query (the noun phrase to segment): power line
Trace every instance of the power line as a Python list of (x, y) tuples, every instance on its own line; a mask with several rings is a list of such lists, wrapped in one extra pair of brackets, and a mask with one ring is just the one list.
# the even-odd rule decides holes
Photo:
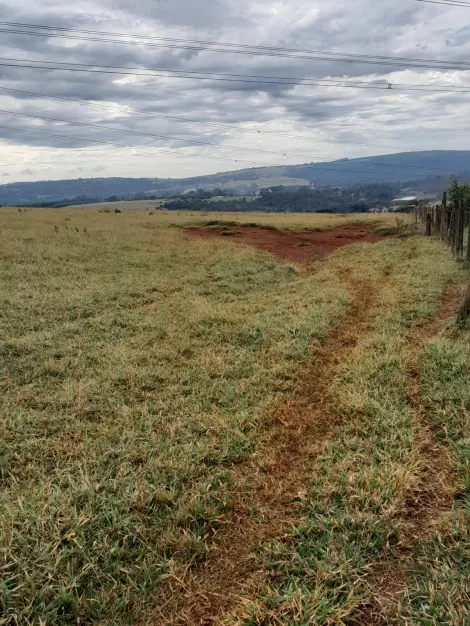
[(470, 8), (470, 3), (463, 2), (459, 0), (458, 2), (455, 2), (451, 0), (416, 0), (416, 1), (434, 4), (453, 6), (459, 7)]
[[(456, 61), (452, 62), (440, 60), (431, 60), (402, 57), (394, 57), (363, 55), (351, 53), (337, 53), (329, 51), (313, 51), (307, 54), (293, 53), (278, 52), (266, 47), (257, 49), (256, 46), (242, 47), (237, 44), (230, 44), (226, 43), (219, 44), (226, 47), (215, 48), (208, 45), (192, 45), (164, 43), (157, 43), (94, 38), (50, 32), (42, 33), (31, 30), (26, 31), (6, 29), (0, 29), (0, 32), (12, 34), (27, 35), (50, 38), (60, 38), (70, 40), (74, 40), (131, 45), (141, 45), (149, 47), (161, 47), (173, 49), (184, 49), (245, 55), (278, 57), (296, 59), (370, 64), (379, 65), (439, 69), (462, 69), (458, 66), (464, 66), (468, 70), (468, 64)], [(438, 68), (434, 65), (438, 63)], [(235, 47), (229, 48), (230, 45)], [(79, 32), (76, 28), (75, 32)]]
[(59, 123), (65, 123), (77, 126), (127, 134), (179, 142), (214, 147), (218, 149), (223, 149), (238, 150), (248, 152), (253, 152), (277, 156), (297, 158), (311, 158), (313, 154), (302, 154), (264, 150), (261, 149), (218, 144), (196, 140), (186, 139), (170, 136), (123, 129), (80, 122), (56, 118), (23, 113), (0, 109), (0, 113), (29, 118)]
[[(284, 77), (211, 72), (157, 68), (116, 66), (54, 61), (0, 57), (1, 61), (12, 61), (18, 63), (41, 63), (45, 65), (72, 66), (82, 68), (98, 68), (102, 70), (125, 70), (125, 75), (155, 76), (169, 78), (192, 78), (195, 74), (195, 79), (206, 80), (226, 80), (230, 82), (253, 82), (257, 84), (263, 81), (270, 81), (265, 84), (296, 85), (301, 84), (317, 86), (322, 82), (336, 84), (343, 86), (368, 86), (375, 89), (389, 89), (390, 82), (384, 81), (354, 81), (331, 79), (298, 77)], [(177, 74), (177, 77), (165, 74)], [(134, 72), (147, 72), (145, 73), (134, 74)], [(107, 73), (121, 73), (119, 72), (103, 72)], [(191, 76), (182, 76), (187, 74)]]
[[(132, 146), (121, 144), (90, 139), (69, 136), (20, 128), (5, 126), (0, 126), (0, 129), (12, 130), (24, 133), (69, 139), (73, 138), (77, 140), (87, 142), (99, 144), (115, 146), (127, 148), (148, 150), (159, 150), (156, 148), (143, 148), (140, 146)], [(314, 164), (317, 172), (325, 172), (329, 171), (340, 172), (351, 172), (357, 174), (367, 173), (368, 174), (394, 175), (394, 172), (378, 172), (375, 170), (367, 170), (338, 167), (318, 167), (323, 165), (323, 163)], [(175, 153), (171, 153), (175, 156), (199, 158), (216, 158), (214, 157), (202, 157), (199, 155), (184, 155)], [(274, 167), (261, 164), (255, 164), (259, 167), (251, 168), (252, 169), (258, 169), (266, 167)], [(447, 171), (436, 168), (419, 168), (422, 169), (438, 169), (442, 172)], [(225, 158), (221, 160), (233, 160)], [(234, 162), (245, 162), (237, 160)], [(453, 172), (453, 170), (446, 170), (449, 172)], [(195, 178), (199, 177), (191, 177)]]
[[(22, 59), (0, 58), (0, 61), (7, 60), (17, 61), (17, 63), (8, 63), (0, 62), (0, 66), (30, 69), (37, 69), (55, 71), (63, 71), (118, 75), (141, 76), (213, 81), (251, 83), (257, 85), (286, 85), (342, 88), (371, 89), (390, 92), (395, 91), (407, 91), (437, 93), (470, 93), (470, 88), (452, 85), (435, 88), (431, 86), (402, 83), (387, 83), (382, 86), (378, 83), (366, 82), (341, 81), (332, 79), (317, 79), (339, 84), (326, 84), (318, 82), (302, 82), (310, 79), (293, 79), (291, 83), (280, 80), (258, 80), (253, 75), (254, 80), (249, 80), (251, 75), (239, 75), (247, 78), (219, 78), (222, 74), (199, 76), (192, 75), (203, 72), (184, 72), (192, 76), (185, 76), (181, 70), (153, 70), (149, 68), (128, 68), (116, 66), (103, 66), (88, 64)], [(159, 71), (180, 72), (179, 76), (174, 76), (158, 73)], [(32, 65), (39, 62), (44, 65)], [(133, 71), (121, 71), (129, 69)]]
[(369, 147), (378, 147), (405, 150), (412, 150), (417, 152), (424, 151), (421, 149), (414, 149), (407, 146), (403, 146), (387, 144), (379, 144), (318, 138), (313, 136), (297, 135), (272, 131), (249, 129), (234, 125), (211, 122), (206, 122), (185, 117), (180, 117), (152, 112), (143, 111), (127, 106), (123, 107), (76, 99), (17, 89), (4, 87), (0, 87), (0, 91), (11, 92), (17, 94), (22, 94), (42, 98), (67, 102), (109, 110), (135, 114), (143, 116), (173, 120), (184, 123), (199, 124), (211, 127), (216, 127), (258, 135), (266, 135), (287, 138), (315, 141), (321, 143), (330, 143), (362, 146)]
[(30, 95), (36, 97), (81, 104), (104, 109), (120, 111), (151, 117), (173, 120), (185, 123), (198, 124), (206, 126), (228, 129), (258, 135), (266, 135), (305, 140), (312, 141), (316, 141), (320, 143), (335, 143), (355, 145), (371, 147), (381, 147), (401, 149), (409, 149), (404, 146), (376, 144), (348, 141), (322, 139), (311, 136), (294, 135), (286, 133), (281, 133), (277, 132), (244, 128), (239, 126), (212, 122), (207, 122), (186, 118), (151, 112), (141, 111), (131, 107), (121, 107), (82, 100), (49, 95), (11, 88), (0, 87), (1, 91)]
[[(161, 150), (157, 148), (137, 146), (132, 146), (111, 142), (58, 134), (21, 128), (6, 126), (0, 126), (2, 130), (11, 130), (23, 133), (68, 139), (73, 139), (85, 142), (116, 147), (147, 151), (153, 151), (157, 150), (159, 154), (163, 152), (171, 153), (173, 156), (195, 158), (203, 158), (217, 160), (224, 160), (239, 163), (253, 163), (247, 161), (213, 157), (189, 154), (180, 154), (169, 151)], [(314, 165), (317, 172), (331, 171), (338, 172), (350, 172), (358, 174), (362, 173), (387, 175), (386, 174), (394, 175), (394, 172), (378, 172), (375, 170), (367, 170), (338, 167), (321, 167), (324, 163), (316, 163)], [(250, 169), (261, 169), (265, 167), (274, 167), (271, 165), (267, 165), (258, 163), (254, 163), (257, 167)], [(431, 170), (437, 170), (441, 172), (445, 172), (445, 170), (438, 168), (418, 168), (416, 169)], [(386, 164), (382, 163), (381, 165), (393, 166), (393, 164)], [(373, 165), (380, 165), (376, 161)], [(398, 167), (405, 167), (402, 165), (395, 165)], [(409, 168), (414, 166), (405, 166)], [(455, 170), (446, 170), (452, 172)]]
[[(37, 63), (72, 66), (87, 67), (96, 67), (108, 69), (156, 72), (165, 72), (165, 73), (197, 75), (206, 76), (210, 79), (214, 77), (223, 77), (247, 79), (275, 80), (277, 85), (277, 81), (295, 81), (287, 84), (296, 84), (303, 81), (314, 81), (314, 85), (322, 82), (342, 85), (363, 86), (361, 85), (370, 86), (376, 88), (388, 89), (391, 83), (387, 80), (367, 81), (353, 81), (345, 79), (339, 79), (312, 77), (278, 76), (270, 76), (251, 74), (243, 74), (216, 72), (208, 72), (192, 70), (183, 70), (163, 68), (133, 67), (90, 64), (71, 62), (66, 62), (29, 59), (22, 59), (7, 57), (1, 57), (1, 60), (6, 61)], [(412, 84), (394, 83), (397, 85), (422, 86), (420, 85)]]
[[(0, 63), (0, 66), (33, 69), (41, 69), (55, 71), (65, 71), (136, 76), (172, 78), (198, 80), (224, 82), (247, 83), (258, 85), (279, 85), (337, 87), (346, 87), (363, 88), (362, 86), (346, 85), (323, 84), (319, 82), (302, 82), (303, 79), (294, 79), (290, 82), (286, 82), (281, 80), (251, 80), (239, 78), (235, 79), (225, 78), (220, 78), (216, 75), (198, 76), (193, 75), (189, 76), (183, 75), (182, 71), (178, 76), (155, 73), (159, 70), (149, 70), (138, 68), (125, 68), (133, 71), (120, 71), (113, 69), (90, 69), (93, 68), (112, 68), (112, 66), (104, 66), (57, 62), (14, 59), (19, 63)], [(385, 85), (382, 87), (376, 86), (366, 87), (366, 88), (384, 91), (390, 89)], [(198, 72), (186, 72), (186, 74), (198, 74)], [(44, 65), (32, 65), (32, 63), (41, 63)], [(74, 67), (62, 67), (62, 65), (69, 65)], [(51, 65), (55, 63), (55, 67)]]
[[(24, 133), (67, 139), (71, 139), (79, 141), (102, 145), (124, 148), (129, 148), (134, 150), (158, 152), (158, 154), (170, 154), (177, 157), (187, 158), (200, 158), (221, 161), (227, 161), (237, 163), (244, 163), (257, 166), (258, 168), (268, 167), (271, 165), (240, 159), (234, 159), (223, 157), (213, 157), (205, 155), (195, 154), (183, 154), (177, 153), (171, 150), (163, 149), (157, 147), (122, 144), (114, 142), (105, 141), (67, 135), (63, 135), (49, 132), (37, 131), (30, 129), (20, 128), (8, 126), (0, 126), (1, 130), (11, 130)], [(77, 149), (69, 148), (73, 150)]]
[[(461, 87), (457, 85), (424, 85), (413, 83), (394, 83), (387, 80), (373, 81), (352, 81), (348, 80), (312, 77), (272, 76), (259, 75), (196, 71), (161, 68), (135, 67), (103, 65), (67, 62), (11, 58), (12, 57), (0, 57), (0, 61), (12, 61), (20, 63), (41, 63), (45, 65), (74, 66), (78, 67), (147, 72), (151, 72), (151, 76), (155, 75), (171, 78), (160, 73), (187, 74), (208, 77), (208, 80), (217, 80), (221, 77), (226, 78), (231, 78), (242, 79), (240, 82), (252, 82), (259, 83), (258, 79), (270, 81), (268, 84), (291, 84), (295, 85), (300, 84), (318, 86), (318, 83), (324, 83), (342, 86), (365, 86), (377, 89), (390, 89), (390, 87), (404, 89), (417, 87), (434, 89), (434, 87), (448, 89), (465, 89), (465, 86)], [(280, 81), (294, 81), (289, 83), (279, 82)], [(182, 78), (188, 78), (186, 75)]]
[[(232, 43), (216, 41), (198, 40), (183, 38), (174, 38), (136, 34), (132, 34), (119, 32), (101, 31), (81, 29), (70, 27), (63, 27), (4, 21), (0, 21), (0, 25), (36, 29), (89, 34), (132, 38), (133, 39), (138, 39), (156, 41), (166, 41), (176, 43), (190, 43), (211, 46), (218, 46), (233, 47), (243, 49), (274, 51), (279, 51), (297, 53), (320, 54), (330, 54), (338, 56), (352, 56), (351, 53), (340, 53), (274, 46), (267, 46), (247, 44)], [(354, 54), (356, 56), (361, 58), (390, 59), (390, 57), (374, 55)], [(393, 57), (394, 60), (425, 60), (405, 57)], [(463, 2), (465, 0), (458, 0)]]
[[(67, 120), (62, 119), (22, 113), (14, 112), (0, 109), (0, 113), (3, 113), (16, 116), (68, 124), (77, 126), (122, 133), (155, 138), (169, 138), (164, 136), (147, 133), (142, 133), (130, 130), (118, 129), (110, 127)], [(193, 144), (198, 143), (204, 145), (209, 145), (218, 148), (229, 148), (228, 146), (200, 142), (189, 140), (177, 139), (177, 141), (182, 141)], [(442, 168), (437, 168), (407, 165), (408, 168), (429, 171), (447, 171)], [(402, 164), (389, 163), (374, 161), (373, 165), (378, 165), (388, 167), (403, 167)], [(374, 157), (363, 157), (359, 160), (366, 161)], [(314, 164), (321, 165), (322, 161)], [(294, 157), (303, 155), (289, 155)], [(253, 150), (255, 149), (244, 148), (246, 150)], [(243, 149), (243, 148), (230, 148), (232, 149)], [(450, 172), (454, 170), (446, 170)], [(236, 162), (240, 162), (238, 159)]]
[[(411, 57), (392, 57), (381, 55), (372, 55), (352, 53), (344, 53), (328, 51), (309, 50), (274, 46), (266, 46), (247, 44), (241, 44), (216, 41), (198, 40), (139, 35), (124, 33), (116, 33), (104, 31), (87, 30), (68, 27), (56, 27), (56, 26), (0, 21), (0, 25), (20, 27), (26, 27), (32, 29), (36, 29), (101, 35), (108, 36), (127, 37), (127, 38), (178, 43), (191, 43), (203, 46), (221, 46), (254, 51), (279, 52), (289, 52), (299, 54), (309, 54), (313, 55), (324, 54), (333, 56), (341, 60), (341, 57), (345, 57), (357, 59), (385, 60), (394, 62), (399, 61), (443, 63), (449, 63), (446, 61), (435, 59), (427, 59)], [(463, 0), (455, 0), (460, 4), (470, 4)], [(451, 63), (459, 65), (467, 63), (457, 61)], [(26, 31), (21, 34), (36, 34), (31, 31)], [(454, 3), (454, 0), (442, 0), (445, 2)], [(42, 33), (46, 36), (54, 36), (49, 33)], [(436, 0), (417, 0), (431, 2)], [(123, 42), (126, 43), (135, 43), (133, 42)]]

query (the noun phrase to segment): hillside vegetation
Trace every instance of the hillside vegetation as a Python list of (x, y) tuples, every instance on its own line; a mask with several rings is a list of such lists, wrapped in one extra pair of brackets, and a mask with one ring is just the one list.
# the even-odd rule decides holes
[[(314, 212), (343, 213), (362, 213), (377, 207), (391, 206), (393, 199), (401, 192), (401, 186), (397, 185), (373, 184), (375, 185), (355, 185), (345, 188), (312, 189), (305, 187), (291, 189), (283, 186), (276, 186), (261, 190), (260, 195), (256, 197), (242, 198), (225, 197), (219, 210), (232, 211), (277, 212), (291, 212), (295, 213)], [(205, 198), (209, 192), (201, 192), (188, 193), (177, 198), (166, 201), (163, 206), (169, 210), (210, 210), (214, 198)]]
[(470, 151), (437, 151), (404, 152), (357, 159), (342, 159), (331, 162), (321, 162), (287, 166), (261, 167), (181, 179), (143, 178), (99, 178), (53, 181), (17, 182), (0, 185), (0, 204), (7, 205), (51, 203), (55, 201), (75, 200), (75, 204), (108, 199), (131, 200), (155, 199), (198, 188), (224, 187), (232, 189), (242, 196), (260, 189), (278, 185), (314, 185), (320, 187), (342, 187), (360, 184), (389, 183), (401, 182), (405, 186), (424, 191), (442, 191), (447, 188), (449, 179), (453, 176), (464, 178), (470, 177)]
[[(468, 273), (439, 241), (412, 235), (368, 244), (353, 244), (306, 266), (285, 263), (269, 254), (228, 240), (191, 240), (180, 226), (220, 220), (220, 213), (200, 214), (128, 211), (119, 214), (76, 210), (3, 209), (0, 213), (0, 483), (0, 568), (0, 624), (226, 624), (251, 626), (370, 623), (393, 624), (465, 624), (470, 611), (468, 589), (470, 546), (468, 531), (470, 449), (468, 445), (470, 398), (466, 383), (470, 370), (469, 331), (454, 315)], [(341, 215), (250, 215), (234, 215), (234, 219), (287, 230), (326, 229), (351, 220)], [(395, 216), (354, 215), (354, 220), (397, 233)]]

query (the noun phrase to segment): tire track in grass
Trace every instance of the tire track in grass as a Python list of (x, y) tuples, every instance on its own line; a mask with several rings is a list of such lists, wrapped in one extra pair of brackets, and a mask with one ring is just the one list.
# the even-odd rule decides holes
[(344, 322), (331, 332), (325, 346), (313, 350), (295, 396), (274, 414), (272, 429), (257, 455), (236, 479), (242, 484), (255, 476), (247, 491), (241, 488), (239, 501), (235, 503), (233, 512), (222, 521), (221, 530), (215, 535), (205, 564), (171, 580), (172, 595), (183, 597), (178, 609), (171, 617), (165, 616), (165, 623), (189, 626), (214, 626), (221, 623), (223, 618), (243, 596), (263, 587), (266, 581), (260, 550), (265, 543), (287, 538), (299, 514), (298, 506), (302, 501), (311, 476), (310, 462), (314, 460), (322, 448), (322, 444), (338, 423), (338, 415), (329, 404), (328, 391), (336, 367), (350, 348), (354, 347), (368, 329), (368, 322), (375, 300), (371, 285), (366, 281), (353, 280), (348, 273), (342, 273), (341, 278), (349, 282), (353, 296), (350, 313)]
[(419, 484), (412, 490), (405, 504), (405, 516), (409, 521), (410, 536), (414, 539), (423, 537), (423, 532), (427, 534), (439, 523), (442, 514), (451, 509), (453, 500), (452, 473), (450, 458), (448, 448), (439, 442), (427, 419), (426, 410), (422, 403), (420, 391), (420, 382), (419, 359), (423, 348), (434, 338), (450, 319), (454, 317), (458, 309), (460, 294), (458, 290), (447, 290), (442, 294), (439, 312), (434, 320), (423, 325), (418, 329), (411, 346), (411, 356), (408, 369), (412, 382), (412, 394), (410, 399), (417, 425), (417, 440), (422, 460), (422, 466)]
[(429, 538), (434, 530), (439, 526), (444, 515), (451, 512), (453, 501), (453, 476), (448, 447), (439, 442), (428, 421), (420, 393), (420, 378), (419, 361), (422, 350), (456, 314), (459, 305), (460, 293), (458, 289), (452, 288), (444, 291), (441, 296), (440, 308), (435, 318), (431, 320), (421, 320), (415, 324), (411, 336), (407, 369), (411, 382), (411, 387), (409, 401), (412, 408), (416, 429), (415, 441), (421, 457), (420, 475), (416, 485), (410, 490), (401, 514), (404, 522), (403, 533), (393, 554), (384, 555), (383, 559), (374, 567), (367, 583), (367, 590), (371, 603), (363, 609), (363, 617), (360, 623), (366, 626), (390, 623), (397, 619), (397, 610), (400, 599), (407, 591), (406, 574), (409, 562), (414, 558), (416, 543)]

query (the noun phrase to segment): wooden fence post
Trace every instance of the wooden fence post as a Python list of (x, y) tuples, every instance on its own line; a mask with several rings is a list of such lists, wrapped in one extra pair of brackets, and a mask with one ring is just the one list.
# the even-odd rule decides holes
[(459, 311), (459, 316), (463, 317), (467, 317), (470, 316), (470, 283), (469, 283), (466, 290), (465, 296), (463, 302)]
[[(467, 245), (466, 258), (467, 262), (470, 262), (470, 219), (469, 221), (469, 225), (467, 239)], [(470, 291), (470, 287), (469, 285), (469, 289)], [(470, 295), (469, 296), (470, 298)]]
[(436, 231), (436, 235), (441, 236), (442, 228), (442, 211), (441, 206), (437, 205), (436, 205), (435, 209), (436, 223), (435, 221)]
[(449, 226), (448, 241), (451, 248), (454, 255), (455, 253), (455, 234), (456, 212), (456, 208), (453, 203), (451, 210), (449, 221)]
[(463, 198), (458, 205), (458, 216), (456, 232), (456, 255), (459, 260), (463, 260), (464, 244), (464, 217), (465, 211)]
[(452, 205), (447, 209), (448, 217), (448, 223), (447, 238), (447, 242), (451, 247), (452, 245), (452, 241), (453, 233), (452, 229), (453, 227), (454, 209)]
[(447, 209), (447, 192), (443, 192), (442, 209), (442, 219), (441, 234), (441, 238), (444, 242), (445, 241), (447, 237), (448, 222)]
[(431, 236), (432, 234), (432, 215), (428, 210), (426, 213), (426, 230), (425, 232), (426, 236)]

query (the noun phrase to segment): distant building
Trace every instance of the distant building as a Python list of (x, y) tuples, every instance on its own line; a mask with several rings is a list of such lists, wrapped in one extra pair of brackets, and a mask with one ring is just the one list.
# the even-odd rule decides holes
[(405, 202), (409, 202), (415, 200), (417, 200), (417, 196), (405, 196), (407, 197), (398, 198), (393, 200), (392, 202), (394, 203)]

